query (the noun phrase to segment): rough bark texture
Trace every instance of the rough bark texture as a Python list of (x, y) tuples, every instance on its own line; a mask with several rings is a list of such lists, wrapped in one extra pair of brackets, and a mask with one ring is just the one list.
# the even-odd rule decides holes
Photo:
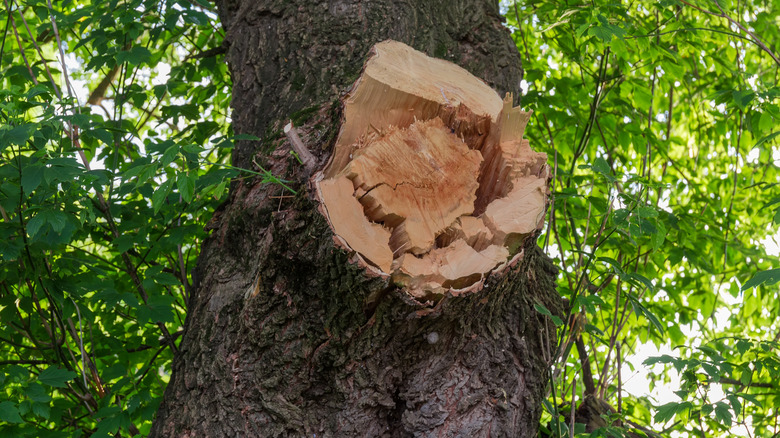
[(284, 179), (297, 181), (298, 196), (280, 198), (281, 188), (245, 178), (232, 184), (230, 201), (214, 216), (212, 235), (203, 247), (180, 350), (174, 362), (174, 371), (151, 436), (290, 436), (347, 437), (352, 436), (535, 437), (545, 384), (545, 352), (555, 332), (549, 321), (532, 308), (537, 302), (559, 314), (561, 305), (554, 287), (555, 268), (531, 239), (519, 264), (509, 275), (489, 278), (482, 292), (459, 297), (446, 297), (434, 308), (424, 308), (383, 279), (371, 278), (349, 261), (349, 255), (334, 247), (330, 229), (311, 198), (302, 166), (292, 159), (281, 128), (292, 118), (309, 148), (324, 164), (340, 124), (340, 97), (357, 78), (370, 46), (389, 37), (463, 66), (500, 92), (517, 91), (521, 75), (519, 56), (506, 30), (501, 25), (496, 0), (335, 0), (322, 3), (310, 0), (217, 0), (220, 17), (226, 29), (227, 58), (234, 80), (233, 117), (235, 132), (259, 135), (263, 142), (240, 142), (234, 153), (234, 164), (251, 169), (253, 159)]

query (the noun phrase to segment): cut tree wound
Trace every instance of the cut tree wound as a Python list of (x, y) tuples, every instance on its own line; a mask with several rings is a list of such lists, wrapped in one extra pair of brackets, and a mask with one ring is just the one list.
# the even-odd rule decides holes
[(360, 77), (345, 100), (344, 118), (331, 160), (326, 167), (313, 178), (322, 212), (329, 222), (338, 245), (354, 253), (357, 262), (376, 275), (387, 276), (418, 300), (434, 300), (450, 291), (455, 294), (479, 290), (488, 274), (505, 269), (522, 256), (522, 244), (542, 229), (546, 208), (549, 172), (545, 154), (534, 152), (522, 137), (531, 113), (512, 107), (510, 94), (503, 100), (486, 84), (457, 65), (427, 56), (399, 42), (386, 41), (375, 45)]

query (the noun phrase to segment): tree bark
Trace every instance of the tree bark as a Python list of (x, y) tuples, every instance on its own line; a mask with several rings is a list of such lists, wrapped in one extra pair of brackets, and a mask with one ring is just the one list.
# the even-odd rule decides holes
[(305, 168), (290, 156), (290, 144), (282, 129), (290, 120), (321, 167), (330, 155), (341, 123), (341, 98), (356, 79), (373, 44), (394, 38), (430, 55), (459, 64), (500, 92), (518, 92), (522, 75), (519, 56), (499, 14), (496, 0), (336, 0), (319, 2), (310, 0), (217, 0), (220, 18), (226, 31), (227, 58), (233, 78), (233, 131), (258, 136), (262, 141), (239, 141), (234, 150), (233, 165), (257, 170), (256, 163), (293, 184), (298, 193), (291, 197), (279, 185), (263, 184), (259, 179), (238, 179), (232, 184), (230, 199), (214, 216), (211, 236), (202, 248), (179, 353), (151, 435), (168, 437), (237, 436), (400, 437), (404, 436), (521, 437), (536, 435), (547, 376), (547, 363), (555, 342), (555, 326), (533, 308), (538, 303), (561, 315), (563, 307), (555, 290), (556, 269), (531, 238), (526, 241), (519, 263), (505, 275), (490, 275), (481, 291), (460, 296), (448, 295), (434, 304), (419, 302), (384, 278), (370, 275), (333, 242), (333, 233), (317, 208)]

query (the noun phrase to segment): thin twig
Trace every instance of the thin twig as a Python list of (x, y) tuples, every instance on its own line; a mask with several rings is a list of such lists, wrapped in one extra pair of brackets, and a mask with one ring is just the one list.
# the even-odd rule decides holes
[(530, 62), (531, 59), (529, 54), (528, 45), (525, 39), (524, 33), (522, 32), (518, 10), (517, 4), (517, 0), (515, 0), (514, 5), (514, 9), (518, 32), (520, 33), (520, 37), (523, 42), (526, 54), (526, 60)]
[(727, 15), (717, 0), (713, 0), (721, 13), (707, 10), (692, 4), (685, 0), (680, 0), (680, 2), (697, 10), (706, 14), (725, 19), (751, 37), (753, 43), (757, 45), (760, 49), (764, 51), (780, 66), (780, 58), (772, 52), (760, 38), (737, 21)]
[(575, 424), (575, 400), (577, 387), (576, 380), (574, 378), (572, 386), (571, 401), (570, 414), (570, 418), (569, 437), (574, 438)]
[(691, 27), (689, 28), (680, 28), (666, 31), (662, 32), (645, 34), (643, 35), (627, 36), (624, 38), (628, 40), (630, 39), (647, 38), (655, 36), (660, 36), (679, 32), (692, 31), (705, 31), (727, 35), (735, 37), (746, 41), (753, 42), (750, 38), (745, 37), (736, 33), (715, 29), (705, 28)]
[[(82, 375), (85, 388), (89, 386), (87, 385), (86, 372), (86, 361), (85, 357), (86, 355), (83, 340), (83, 334), (82, 319), (79, 307), (75, 300), (71, 299), (76, 310), (79, 321), (79, 329), (80, 335), (78, 339), (79, 347), (81, 356), (82, 370)], [(71, 327), (74, 329), (75, 333), (75, 327)]]
[[(651, 137), (652, 130), (653, 111), (657, 74), (658, 71), (656, 67), (653, 67), (653, 72), (651, 82), (650, 98), (648, 111), (647, 126), (646, 150), (643, 162), (643, 167), (642, 172), (647, 181), (650, 182), (651, 178), (652, 156)], [(650, 192), (649, 188), (646, 192), (647, 198), (645, 199), (649, 200)], [(656, 44), (660, 44), (660, 37), (656, 36)], [(658, 14), (656, 10), (655, 16), (657, 25), (658, 22)]]
[[(48, 67), (48, 63), (36, 41), (36, 40), (24, 16), (23, 12), (19, 9), (17, 4), (17, 9), (20, 13), (19, 14), (31, 40), (33, 45), (39, 56), (49, 79), (58, 98), (62, 100), (62, 95), (60, 90), (55, 81)], [(20, 44), (20, 51), (23, 51), (23, 49)], [(12, 4), (16, 4), (16, 2), (12, 0)]]
[(617, 350), (616, 355), (617, 353), (617, 361), (618, 367), (617, 365), (618, 387), (617, 389), (618, 393), (618, 397), (617, 412), (622, 415), (622, 370), (621, 372), (622, 364), (622, 357), (621, 344), (619, 341), (616, 346)]
[[(605, 81), (606, 72), (608, 64), (607, 60), (610, 53), (609, 47), (604, 51), (600, 60), (598, 72), (596, 78), (596, 89), (594, 93), (593, 101), (590, 106), (590, 111), (589, 118), (575, 151), (569, 174), (573, 175), (576, 168), (576, 163), (578, 159), (584, 152), (589, 140), (591, 131), (596, 118), (599, 106), (605, 94), (603, 84)], [(571, 180), (570, 178), (567, 188), (570, 186)]]
[(299, 136), (291, 120), (284, 128), (284, 132), (291, 144), (293, 149), (301, 160), (307, 173), (312, 173), (317, 165), (317, 160), (308, 150)]
[[(545, 238), (544, 249), (545, 253), (548, 247), (550, 235), (552, 231), (552, 226), (554, 221), (555, 203), (555, 192), (557, 179), (558, 165), (558, 157), (557, 150), (555, 147), (554, 139), (551, 131), (549, 127), (548, 121), (545, 115), (543, 115), (545, 123), (545, 127), (548, 133), (554, 156), (554, 164), (552, 182), (550, 211), (549, 215), (548, 228)], [(558, 247), (560, 253), (563, 248)], [(563, 258), (562, 252), (561, 257)]]
[(0, 366), (9, 365), (45, 365), (53, 363), (48, 360), (4, 360), (0, 362)]
[(10, 22), (16, 39), (20, 54), (29, 73), (34, 84), (38, 86), (38, 81), (24, 52), (24, 48), (22, 44), (16, 24), (15, 20), (13, 18), (10, 14), (10, 7), (8, 4), (7, 0), (4, 0), (4, 2), (9, 11)]
[[(585, 387), (584, 395), (596, 395), (596, 388), (593, 379), (592, 370), (589, 356), (582, 337), (581, 328), (577, 336), (575, 343), (580, 360), (583, 380)], [(578, 319), (584, 320), (584, 314), (579, 313)], [(584, 324), (584, 322), (580, 322), (580, 324)]]
[[(48, 7), (49, 13), (50, 21), (52, 25), (53, 32), (55, 36), (61, 60), (62, 72), (65, 81), (67, 93), (72, 100), (74, 97), (71, 83), (70, 82), (67, 68), (66, 64), (64, 51), (62, 47), (62, 43), (56, 22), (54, 19), (53, 10), (51, 0), (47, 0)], [(77, 100), (76, 107), (80, 109), (80, 105)]]
[[(7, 18), (5, 28), (3, 34), (2, 43), (0, 43), (0, 71), (2, 71), (2, 59), (3, 57), (6, 38), (10, 25), (12, 17), (12, 12), (10, 8), (7, 8)], [(7, 7), (7, 2), (6, 5)]]
[(610, 337), (610, 344), (605, 359), (600, 377), (599, 387), (599, 397), (603, 397), (603, 394), (606, 388), (606, 376), (608, 369), (612, 350), (615, 344), (619, 325), (618, 318), (618, 313), (620, 308), (621, 292), (621, 286), (622, 282), (619, 276), (616, 285), (616, 300)]

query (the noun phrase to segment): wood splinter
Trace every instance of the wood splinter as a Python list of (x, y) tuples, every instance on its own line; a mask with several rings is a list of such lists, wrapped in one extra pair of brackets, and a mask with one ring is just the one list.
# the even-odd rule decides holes
[(289, 140), (293, 149), (303, 164), (307, 174), (311, 174), (317, 166), (317, 160), (308, 150), (301, 139), (291, 121), (283, 128), (285, 134)]
[[(386, 276), (418, 300), (435, 300), (448, 292), (459, 294), (479, 290), (488, 274), (500, 272), (522, 256), (522, 246), (542, 229), (546, 208), (549, 172), (545, 154), (534, 152), (522, 137), (531, 113), (512, 107), (510, 94), (503, 101), (490, 87), (461, 68), (446, 61), (430, 58), (399, 42), (386, 41), (375, 45), (362, 74), (345, 100), (344, 120), (329, 164), (312, 178), (322, 211), (332, 227), (337, 245), (355, 253), (358, 262), (375, 275)], [(302, 160), (315, 162), (289, 124), (284, 129)]]

